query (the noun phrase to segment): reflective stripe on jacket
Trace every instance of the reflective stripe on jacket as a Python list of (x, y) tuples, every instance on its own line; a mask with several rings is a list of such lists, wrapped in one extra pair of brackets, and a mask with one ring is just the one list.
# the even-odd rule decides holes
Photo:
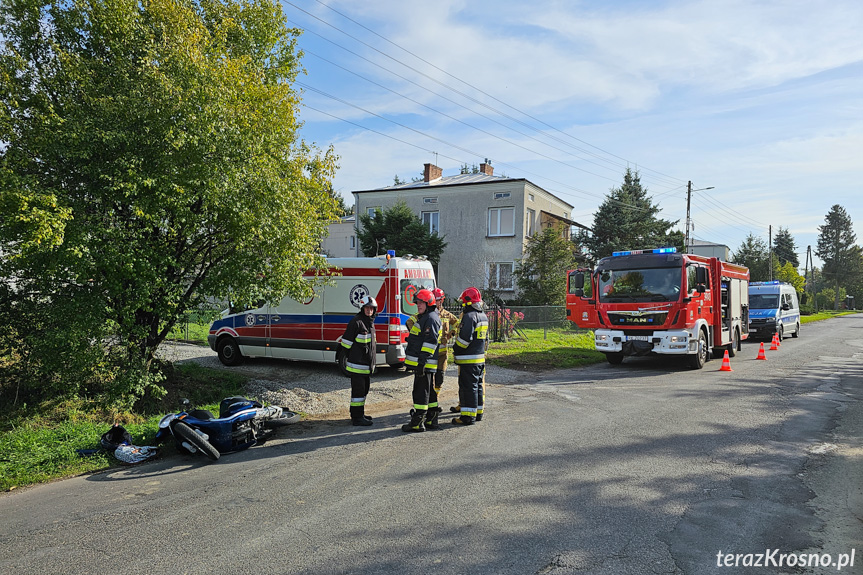
[(484, 312), (471, 308), (465, 311), (460, 322), (459, 331), (454, 343), (453, 351), (455, 364), (460, 365), (485, 363), (485, 352), (487, 345), (488, 317)]
[(441, 321), (438, 312), (432, 307), (427, 312), (416, 317), (415, 322), (410, 328), (406, 342), (405, 359), (405, 366), (421, 369), (424, 367), (427, 371), (433, 372), (437, 370), (439, 345), (441, 330)]
[(366, 316), (362, 310), (349, 321), (340, 344), (346, 349), (347, 356), (345, 368), (348, 372), (360, 375), (368, 375), (375, 371), (376, 345), (373, 318)]

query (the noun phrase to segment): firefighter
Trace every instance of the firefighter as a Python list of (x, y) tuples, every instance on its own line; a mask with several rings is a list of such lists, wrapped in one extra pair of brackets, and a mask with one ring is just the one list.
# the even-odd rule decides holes
[(365, 295), (359, 300), (360, 310), (350, 321), (341, 340), (341, 344), (346, 350), (346, 370), (350, 373), (351, 385), (350, 413), (351, 421), (354, 426), (372, 426), (372, 416), (365, 415), (364, 410), (365, 400), (370, 388), (370, 374), (375, 371), (376, 348), (374, 321), (377, 311), (377, 301), (369, 295)]
[(413, 403), (410, 422), (402, 426), (403, 432), (424, 432), (427, 428), (434, 429), (438, 428), (438, 407), (437, 394), (434, 388), (434, 376), (437, 370), (441, 324), (440, 316), (436, 310), (436, 302), (431, 290), (421, 288), (414, 297), (418, 311), (416, 320), (410, 328), (407, 340), (405, 367), (414, 372), (414, 378), (412, 395)]
[(485, 353), (487, 346), (488, 317), (482, 310), (483, 305), (481, 295), (476, 287), (468, 287), (459, 298), (464, 310), (460, 323), (458, 334), (454, 343), (454, 360), (459, 369), (458, 381), (459, 385), (460, 415), (452, 420), (454, 424), (469, 425), (482, 420), (484, 405), (484, 388), (483, 381), (485, 362)]

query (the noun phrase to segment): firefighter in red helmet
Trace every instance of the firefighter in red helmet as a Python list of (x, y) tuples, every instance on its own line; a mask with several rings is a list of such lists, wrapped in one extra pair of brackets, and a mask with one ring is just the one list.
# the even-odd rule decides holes
[(420, 289), (414, 297), (418, 312), (416, 320), (410, 328), (407, 339), (405, 365), (408, 370), (414, 371), (414, 378), (412, 395), (413, 403), (410, 422), (402, 426), (403, 432), (421, 432), (429, 428), (438, 428), (438, 405), (437, 394), (434, 388), (434, 376), (437, 370), (441, 324), (440, 316), (436, 310), (436, 301), (431, 291), (427, 289)]
[[(436, 301), (436, 308), (440, 316), (442, 327), (441, 326), (440, 348), (437, 373), (435, 373), (434, 386), (436, 392), (439, 396), (444, 380), (444, 376), (448, 365), (448, 350), (451, 341), (457, 333), (459, 319), (453, 314), (445, 309), (443, 305), (445, 294), (441, 288), (435, 288), (432, 292)], [(442, 410), (438, 407), (439, 412)]]
[(351, 385), (350, 414), (352, 424), (356, 426), (372, 426), (372, 417), (365, 415), (364, 409), (365, 403), (370, 387), (370, 375), (375, 372), (376, 346), (374, 322), (378, 305), (375, 299), (369, 295), (365, 295), (359, 300), (360, 310), (349, 322), (341, 340), (341, 345), (346, 356), (345, 370), (350, 373)]
[(459, 370), (458, 380), (459, 386), (460, 416), (453, 419), (454, 424), (469, 425), (482, 419), (484, 404), (484, 390), (483, 379), (485, 363), (485, 353), (487, 346), (488, 318), (484, 312), (481, 294), (476, 287), (468, 287), (459, 298), (464, 310), (454, 344), (454, 360)]

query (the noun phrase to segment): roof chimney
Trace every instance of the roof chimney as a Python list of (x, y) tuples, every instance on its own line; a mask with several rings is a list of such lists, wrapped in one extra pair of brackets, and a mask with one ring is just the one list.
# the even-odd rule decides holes
[(480, 172), (484, 174), (489, 176), (493, 176), (493, 171), (494, 169), (491, 164), (487, 159), (486, 162), (480, 164)]
[(424, 182), (430, 182), (438, 180), (442, 177), (442, 169), (434, 164), (426, 163), (424, 166)]

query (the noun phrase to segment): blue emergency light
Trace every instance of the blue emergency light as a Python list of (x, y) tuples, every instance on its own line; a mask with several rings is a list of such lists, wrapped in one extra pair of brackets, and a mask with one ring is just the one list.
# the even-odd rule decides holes
[(778, 285), (782, 283), (784, 283), (778, 280), (774, 280), (770, 281), (764, 281), (750, 282), (749, 284), (750, 286), (769, 285)]
[(651, 250), (633, 250), (613, 252), (612, 255), (613, 257), (630, 255), (634, 255), (648, 253), (661, 254), (676, 253), (676, 247), (666, 247), (664, 248), (658, 248)]

